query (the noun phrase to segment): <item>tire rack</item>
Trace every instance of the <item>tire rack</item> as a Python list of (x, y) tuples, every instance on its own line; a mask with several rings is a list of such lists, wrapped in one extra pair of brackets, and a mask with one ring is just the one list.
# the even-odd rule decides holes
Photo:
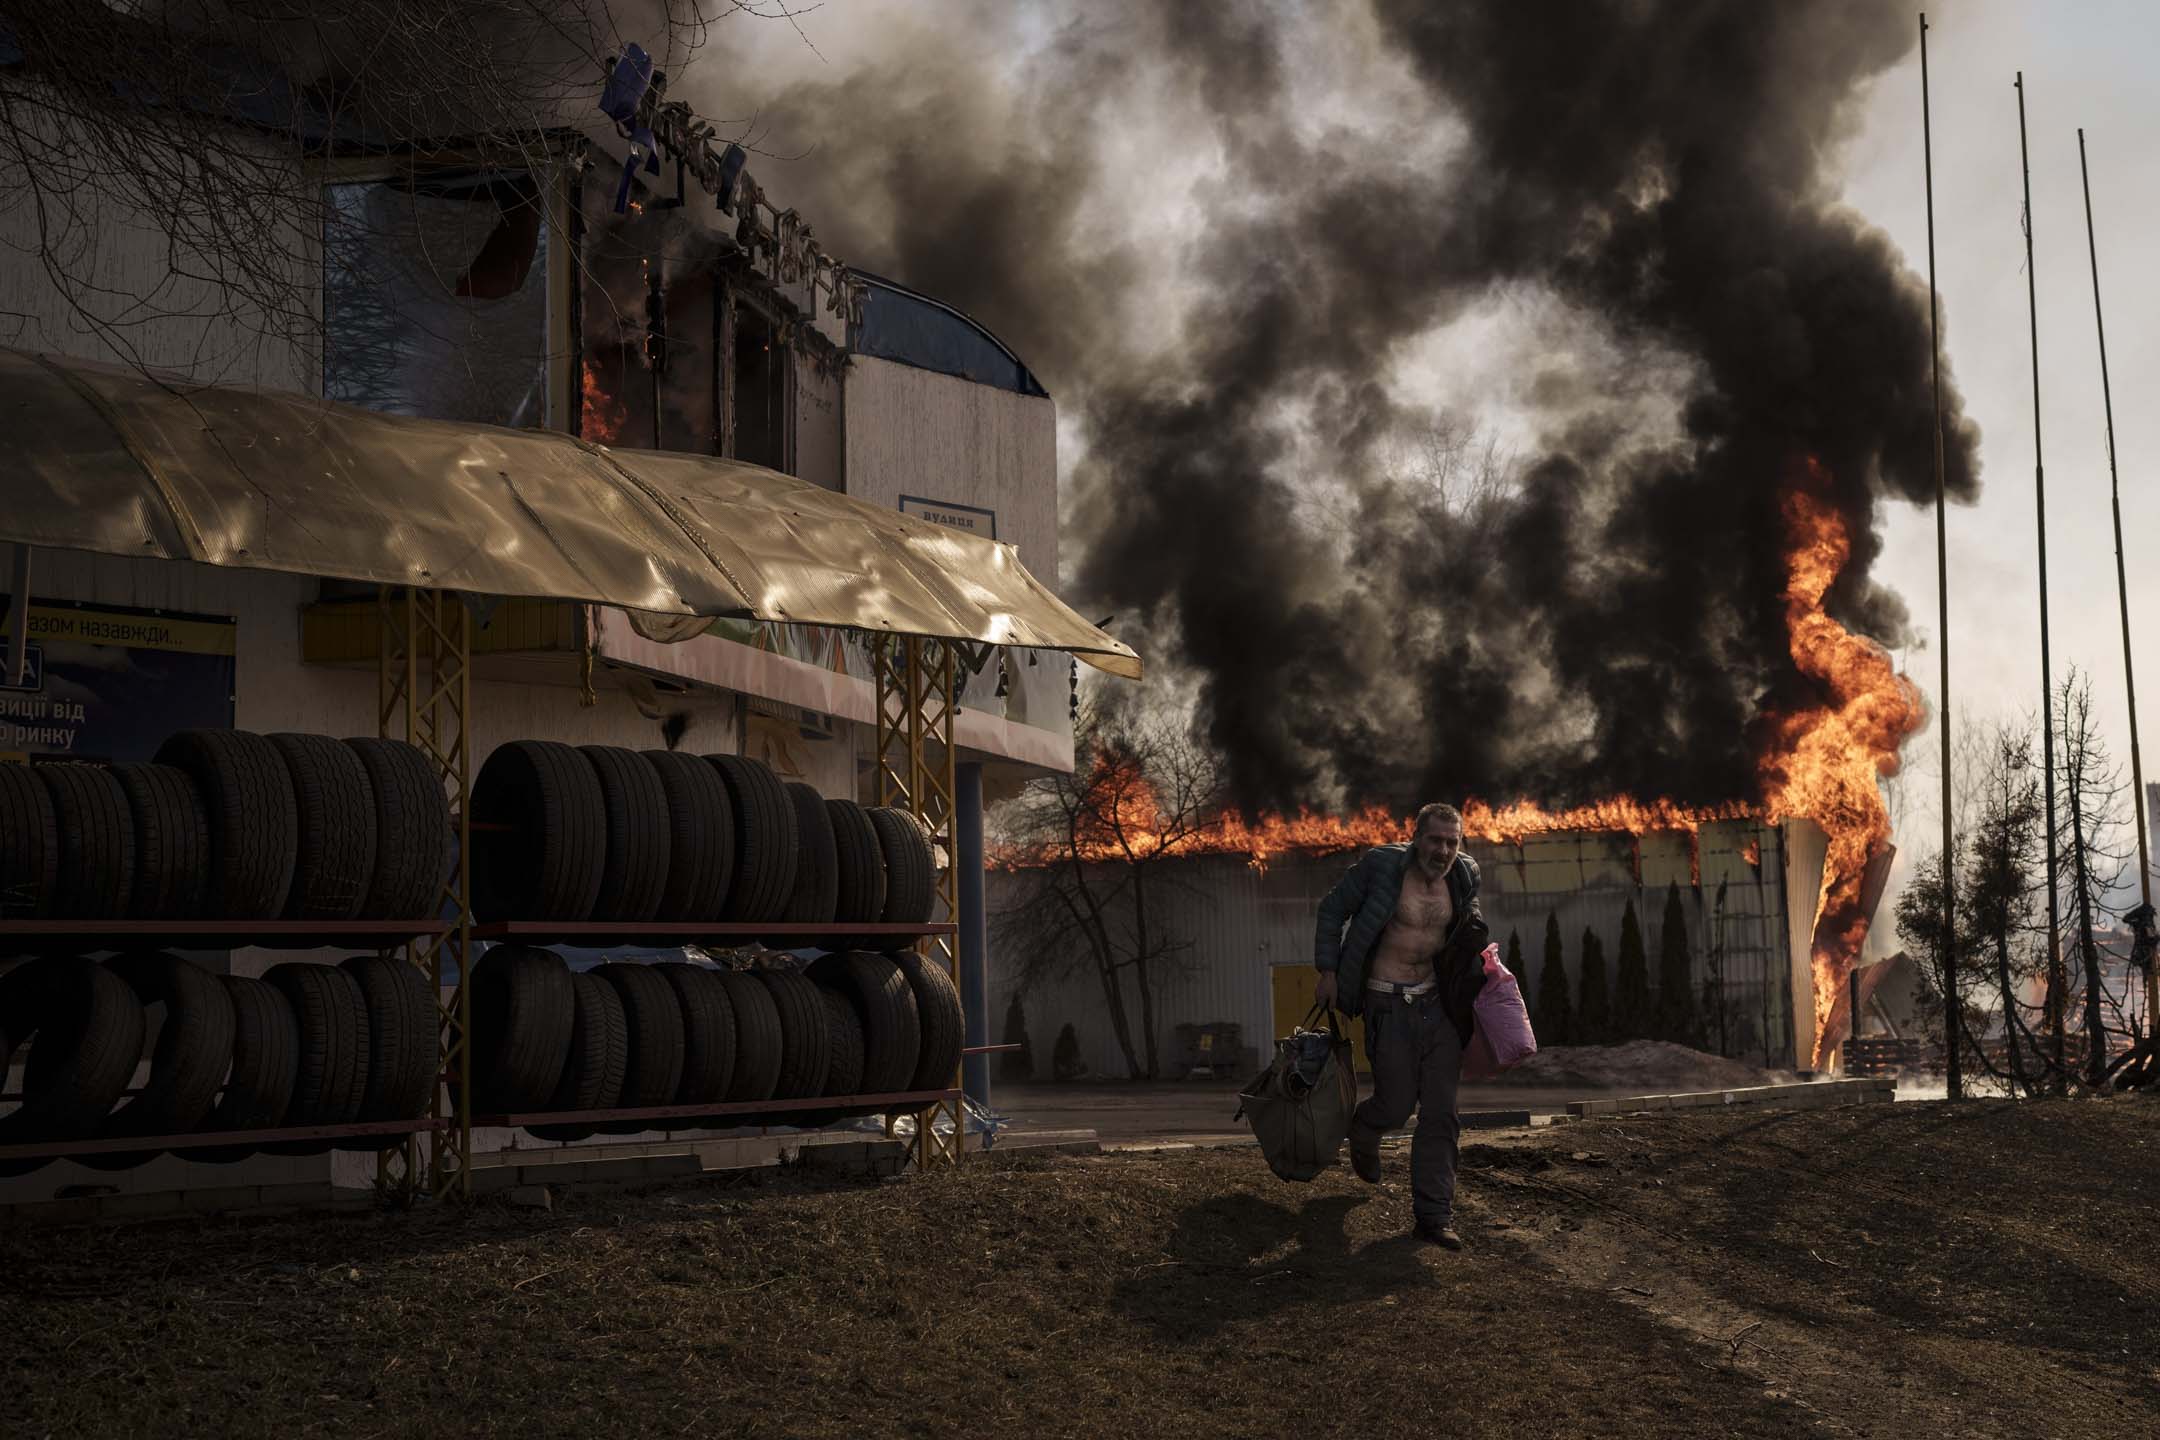
[[(922, 822), (934, 847), (943, 847), (946, 859), (934, 886), (947, 921), (958, 919), (955, 818), (957, 788), (954, 725), (958, 707), (957, 648), (952, 642), (928, 637), (883, 635), (873, 639), (873, 665), (877, 691), (876, 765), (880, 803), (906, 809)], [(919, 1170), (935, 1163), (959, 1164), (965, 1149), (965, 1111), (959, 1095), (960, 1077), (957, 1068), (944, 1095), (916, 1114), (915, 1157)], [(942, 925), (920, 942), (926, 957), (942, 963), (958, 991), (960, 978), (956, 924)], [(935, 1133), (939, 1112), (949, 1115), (953, 1127), (949, 1140)]]
[[(449, 927), (433, 922), (397, 921), (75, 920), (0, 920), (0, 954), (89, 955), (185, 942), (185, 948), (215, 949), (254, 946), (276, 949), (379, 948), (392, 941), (414, 945), (436, 943)], [(418, 1133), (438, 1133), (446, 1122), (433, 1116), (408, 1120), (276, 1128), (257, 1130), (97, 1138), (0, 1146), (0, 1161), (19, 1159), (60, 1159), (104, 1153), (160, 1152), (319, 1139), (352, 1139), (365, 1136), (398, 1137), (409, 1147)]]
[[(442, 895), (451, 923), (440, 933), (406, 945), (402, 954), (426, 976), (440, 1004), (442, 1077), (430, 1109), (428, 1183), (435, 1194), (469, 1197), (472, 1116), (466, 1061), (471, 1021), (467, 963), (473, 939), (629, 938), (639, 927), (505, 924), (474, 929), (470, 904), (470, 610), (455, 592), (385, 586), (380, 591), (379, 734), (417, 745), (436, 764), (457, 823), (456, 864)], [(876, 636), (872, 644), (877, 710), (876, 747), (880, 802), (909, 810), (947, 854), (934, 888), (949, 923), (907, 927), (806, 926), (802, 939), (849, 933), (916, 937), (925, 954), (941, 961), (958, 988), (957, 875), (951, 863), (956, 786), (957, 646), (928, 637)], [(946, 1089), (875, 1097), (837, 1097), (833, 1102), (904, 1104), (916, 1110), (916, 1165), (958, 1161), (964, 1149), (964, 1115), (957, 1071)], [(408, 1193), (419, 1183), (417, 1135), (379, 1155), (379, 1186)], [(785, 928), (713, 926), (668, 929), (676, 938), (785, 938)], [(681, 1112), (702, 1114), (755, 1113), (757, 1109), (723, 1105)], [(953, 1121), (950, 1139), (939, 1138), (935, 1121), (941, 1109)], [(455, 974), (455, 989), (447, 1001), (440, 1000), (445, 974)], [(642, 931), (645, 939), (660, 938), (661, 926)], [(827, 1107), (796, 1104), (798, 1112)], [(626, 1110), (610, 1118), (638, 1118)]]
[[(952, 924), (840, 923), (791, 926), (767, 923), (593, 922), (511, 921), (471, 925), (468, 937), (482, 941), (518, 941), (532, 945), (573, 944), (590, 947), (621, 943), (659, 947), (715, 941), (816, 941), (825, 937), (854, 937), (870, 940), (951, 938), (958, 928)], [(891, 1107), (890, 1113), (916, 1113), (925, 1119), (941, 1105), (957, 1105), (961, 1092), (957, 1088), (760, 1101), (658, 1106), (573, 1112), (458, 1113), (440, 1134), (455, 1130), (468, 1137), (473, 1126), (518, 1128), (543, 1124), (571, 1124), (741, 1116), (754, 1120), (761, 1115), (854, 1110), (872, 1106)]]
[[(408, 1121), (0, 1147), (0, 1159), (378, 1135), (401, 1140), (377, 1151), (379, 1190), (409, 1199), (424, 1183), (435, 1196), (471, 1197), (472, 1126), (769, 1113), (893, 1105), (888, 1117), (914, 1112), (916, 1164), (958, 1163), (964, 1151), (964, 1115), (957, 1071), (944, 1090), (587, 1113), (474, 1117), (466, 1071), (471, 1019), (468, 959), (474, 939), (576, 940), (790, 938), (790, 927), (768, 925), (642, 926), (511, 922), (475, 928), (470, 906), (471, 613), (456, 592), (385, 585), (379, 590), (378, 736), (414, 744), (435, 765), (457, 830), (452, 871), (442, 886), (440, 922), (0, 921), (0, 950), (46, 946), (86, 953), (155, 940), (297, 949), (340, 944), (393, 951), (422, 973), (438, 1006), (440, 1076), (426, 1117)], [(876, 750), (880, 801), (912, 812), (947, 855), (934, 887), (948, 920), (925, 925), (828, 925), (799, 927), (801, 940), (848, 934), (890, 939), (910, 937), (958, 983), (957, 876), (954, 866), (956, 646), (933, 637), (879, 636), (872, 642), (877, 702)], [(951, 1119), (952, 1134), (941, 1138), (935, 1123), (940, 1111)], [(427, 1164), (420, 1160), (420, 1136), (428, 1136)], [(456, 982), (447, 1001), (441, 992), (450, 975)]]

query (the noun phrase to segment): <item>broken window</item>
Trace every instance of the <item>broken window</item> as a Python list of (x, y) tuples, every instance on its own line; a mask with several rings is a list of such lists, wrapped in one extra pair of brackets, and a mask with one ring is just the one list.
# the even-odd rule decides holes
[(664, 343), (656, 343), (664, 292), (655, 285), (650, 248), (653, 242), (640, 205), (621, 217), (612, 213), (600, 187), (588, 176), (583, 186), (585, 222), (578, 249), (579, 346), (580, 356), (578, 433), (590, 441), (629, 448), (656, 448), (654, 365), (665, 361)]
[(547, 391), (547, 243), (539, 188), (530, 173), (484, 169), (432, 172), (383, 180), (335, 184), (325, 187), (323, 388), (326, 398), (391, 413), (513, 426), (544, 423)]
[(729, 242), (702, 227), (681, 208), (655, 198), (632, 202), (624, 214), (615, 214), (611, 189), (588, 178), (583, 188), (583, 231), (579, 247), (580, 395), (579, 431), (585, 438), (617, 446), (715, 454), (721, 450), (715, 311), (716, 267)]
[(732, 408), (729, 415), (733, 457), (776, 470), (789, 469), (789, 391), (790, 353), (780, 340), (774, 317), (744, 292), (735, 291), (733, 309), (732, 384), (727, 388)]

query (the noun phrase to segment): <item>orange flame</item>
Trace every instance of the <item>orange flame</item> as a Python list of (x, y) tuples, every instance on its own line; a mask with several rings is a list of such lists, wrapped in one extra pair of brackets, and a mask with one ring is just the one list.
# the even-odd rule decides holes
[(603, 444), (611, 444), (619, 438), (627, 422), (627, 407), (623, 400), (604, 388), (596, 361), (588, 357), (583, 362), (581, 373), (581, 401), (580, 434), (583, 439)]
[[(1696, 833), (1708, 822), (1755, 818), (1774, 824), (1801, 817), (1821, 825), (1829, 839), (1811, 960), (1815, 974), (1814, 1061), (1822, 1065), (1830, 1010), (1865, 938), (1869, 920), (1859, 903), (1868, 858), (1888, 839), (1891, 824), (1877, 778), (1897, 773), (1901, 745), (1925, 720), (1920, 695), (1878, 644), (1848, 631), (1827, 615), (1822, 602), (1852, 553), (1844, 522), (1827, 498), (1828, 476), (1811, 460), (1782, 503), (1788, 541), (1785, 608), (1790, 650), (1796, 666), (1830, 692), (1826, 704), (1768, 718), (1769, 743), (1757, 766), (1763, 787), (1761, 800), (1689, 808), (1664, 798), (1648, 801), (1616, 796), (1557, 811), (1521, 801), (1496, 806), (1474, 798), (1463, 806), (1466, 838), (1515, 845), (1527, 837), (1560, 832)], [(1155, 792), (1134, 762), (1114, 755), (1101, 757), (1080, 788), (1092, 803), (1078, 827), (1075, 850), (1084, 861), (1104, 862), (1210, 855), (1240, 855), (1257, 869), (1287, 851), (1321, 856), (1405, 840), (1411, 821), (1377, 805), (1346, 816), (1267, 814), (1250, 823), (1235, 814), (1166, 818)], [(1050, 863), (1057, 856), (1007, 847), (992, 862), (1008, 868)], [(1743, 855), (1752, 867), (1762, 865), (1759, 842), (1748, 841)]]
[(1842, 519), (1823, 498), (1829, 477), (1810, 459), (1804, 479), (1785, 496), (1784, 515), (1788, 534), (1786, 612), (1790, 650), (1796, 666), (1828, 688), (1829, 703), (1776, 718), (1773, 743), (1761, 767), (1770, 817), (1804, 816), (1820, 824), (1830, 837), (1813, 946), (1815, 1029), (1814, 1064), (1827, 1062), (1829, 1017), (1867, 933), (1870, 917), (1860, 906), (1862, 883), (1870, 855), (1890, 837), (1890, 820), (1878, 778), (1897, 774), (1902, 744), (1925, 723), (1924, 705), (1914, 684), (1896, 671), (1882, 646), (1848, 631), (1824, 613), (1823, 598), (1851, 556), (1851, 544)]

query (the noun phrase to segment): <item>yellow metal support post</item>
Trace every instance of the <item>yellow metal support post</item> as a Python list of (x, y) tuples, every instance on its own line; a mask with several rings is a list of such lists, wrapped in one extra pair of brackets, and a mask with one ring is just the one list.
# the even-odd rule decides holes
[[(469, 808), (471, 774), (470, 715), (471, 617), (462, 597), (452, 592), (384, 586), (378, 600), (382, 637), (378, 670), (379, 734), (413, 744), (430, 760), (450, 802), (457, 831), (454, 862), (439, 899), (452, 916), (450, 928), (438, 937), (421, 937), (402, 950), (428, 980), (440, 1013), (440, 1081), (431, 1092), (430, 1117), (453, 1122), (430, 1133), (427, 1179), (434, 1194), (470, 1197), (470, 1112), (466, 1058), (470, 1024), (470, 993), (466, 981), (470, 951)], [(419, 1184), (418, 1139), (414, 1136), (399, 1150), (381, 1152), (380, 1183), (410, 1193)], [(446, 979), (455, 978), (450, 999), (443, 998)]]
[[(955, 644), (934, 638), (880, 636), (872, 652), (877, 695), (876, 766), (880, 803), (907, 810), (921, 821), (940, 860), (935, 891), (941, 905), (931, 919), (950, 922), (958, 913), (953, 824), (957, 790), (954, 734), (960, 669)], [(919, 1169), (937, 1162), (958, 1163), (964, 1149), (964, 1111), (960, 1102), (945, 1101), (928, 1108), (916, 1118), (915, 1157)], [(922, 953), (943, 966), (959, 988), (958, 946), (951, 936), (939, 936), (926, 942)], [(936, 1125), (941, 1114), (951, 1122), (951, 1135), (939, 1136)], [(948, 1088), (960, 1088), (958, 1070), (948, 1080)]]

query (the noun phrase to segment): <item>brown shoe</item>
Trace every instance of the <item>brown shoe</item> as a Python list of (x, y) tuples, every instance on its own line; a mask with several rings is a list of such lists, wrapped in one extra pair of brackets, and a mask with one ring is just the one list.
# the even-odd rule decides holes
[(1381, 1163), (1378, 1136), (1362, 1142), (1354, 1133), (1349, 1140), (1351, 1165), (1357, 1176), (1368, 1183), (1379, 1183), (1381, 1176)]
[(1421, 1239), (1451, 1251), (1463, 1250), (1463, 1240), (1451, 1224), (1443, 1222), (1420, 1222), (1417, 1228), (1418, 1235)]

